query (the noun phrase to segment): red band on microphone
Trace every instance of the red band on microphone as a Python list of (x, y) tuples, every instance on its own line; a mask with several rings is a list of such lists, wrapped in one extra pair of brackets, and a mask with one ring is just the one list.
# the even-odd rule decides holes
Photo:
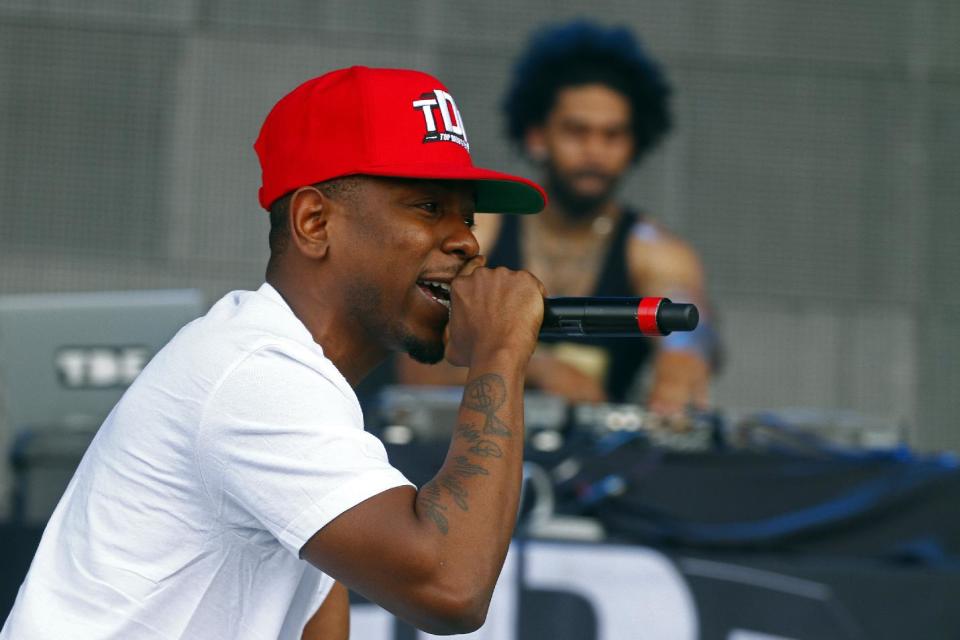
[(640, 331), (643, 335), (658, 336), (662, 335), (657, 323), (657, 312), (664, 298), (658, 297), (645, 297), (640, 300), (637, 309), (637, 324)]

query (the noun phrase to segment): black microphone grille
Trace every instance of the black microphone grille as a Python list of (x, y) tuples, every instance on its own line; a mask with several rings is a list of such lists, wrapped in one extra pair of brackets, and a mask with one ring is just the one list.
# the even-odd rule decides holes
[(694, 304), (686, 303), (676, 303), (664, 300), (658, 309), (657, 318), (657, 323), (662, 332), (667, 333), (674, 331), (693, 331), (697, 326), (699, 322), (699, 313), (697, 308)]

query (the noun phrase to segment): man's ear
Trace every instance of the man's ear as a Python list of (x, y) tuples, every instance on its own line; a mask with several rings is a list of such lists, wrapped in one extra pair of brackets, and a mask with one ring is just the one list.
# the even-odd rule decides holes
[(291, 234), (291, 241), (300, 253), (306, 257), (316, 259), (322, 259), (326, 256), (329, 249), (328, 222), (333, 206), (332, 201), (325, 196), (320, 190), (312, 186), (305, 186), (295, 191), (291, 197), (288, 211)]
[(525, 149), (529, 157), (536, 163), (543, 163), (547, 158), (548, 153), (545, 133), (542, 126), (535, 126), (529, 128), (524, 137), (524, 143)]

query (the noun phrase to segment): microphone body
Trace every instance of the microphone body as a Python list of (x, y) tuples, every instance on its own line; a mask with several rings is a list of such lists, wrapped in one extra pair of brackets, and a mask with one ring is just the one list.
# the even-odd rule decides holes
[(674, 303), (667, 298), (657, 297), (554, 297), (545, 299), (544, 319), (539, 333), (539, 337), (638, 337), (665, 336), (674, 331), (693, 331), (699, 322), (699, 314), (695, 305), (687, 303)]

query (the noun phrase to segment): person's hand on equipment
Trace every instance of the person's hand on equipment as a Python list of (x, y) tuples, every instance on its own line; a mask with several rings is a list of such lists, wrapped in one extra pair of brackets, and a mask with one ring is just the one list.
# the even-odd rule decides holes
[(531, 359), (528, 369), (528, 380), (544, 392), (560, 396), (572, 403), (597, 403), (606, 402), (608, 398), (605, 390), (598, 380), (570, 364), (558, 358), (545, 354), (537, 353)]
[(697, 353), (677, 350), (661, 350), (656, 357), (651, 388), (647, 401), (647, 406), (652, 412), (664, 416), (675, 416), (681, 414), (691, 407), (702, 410), (708, 408), (708, 398), (710, 371), (708, 363)]

